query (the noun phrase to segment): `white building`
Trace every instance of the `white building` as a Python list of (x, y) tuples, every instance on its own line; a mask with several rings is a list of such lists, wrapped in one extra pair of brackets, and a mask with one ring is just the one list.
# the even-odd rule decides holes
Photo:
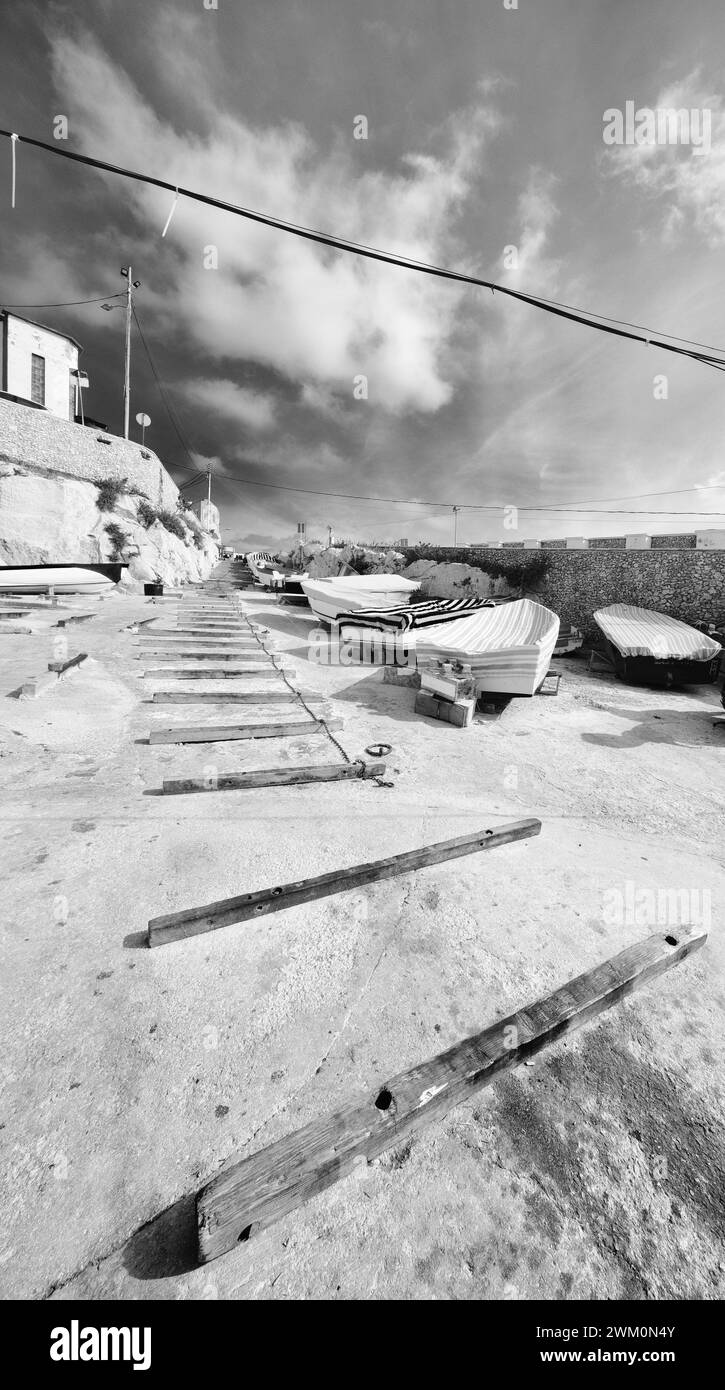
[(7, 310), (0, 310), (0, 393), (23, 403), (30, 403), (68, 421), (74, 421), (78, 412), (78, 364), (81, 345), (73, 338)]

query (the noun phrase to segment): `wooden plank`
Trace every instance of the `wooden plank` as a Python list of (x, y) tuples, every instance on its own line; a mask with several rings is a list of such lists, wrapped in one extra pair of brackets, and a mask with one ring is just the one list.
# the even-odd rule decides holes
[(381, 1086), (375, 1083), (362, 1103), (357, 1099), (227, 1168), (197, 1194), (199, 1257), (203, 1264), (234, 1248), (385, 1151), (396, 1146), (510, 1070), (593, 1019), (700, 948), (707, 939), (703, 931), (676, 928), (669, 935), (655, 934), (573, 979), (555, 992), (512, 1014), (418, 1066), (399, 1074)]
[(210, 634), (195, 636), (182, 631), (174, 632), (154, 629), (148, 632), (139, 633), (139, 641), (158, 643), (160, 645), (172, 645), (182, 643), (201, 650), (206, 645), (213, 644), (225, 648), (243, 647), (253, 650), (262, 650), (261, 644), (254, 638), (245, 634), (224, 636), (217, 634)]
[(230, 774), (217, 774), (214, 779), (196, 778), (163, 780), (163, 794), (235, 790), (240, 790), (277, 785), (289, 785), (346, 780), (363, 780), (383, 776), (386, 770), (385, 763), (367, 763), (360, 761), (350, 764), (335, 764), (274, 768)]
[(146, 660), (149, 656), (181, 658), (191, 660), (237, 661), (241, 663), (246, 660), (254, 661), (265, 656), (270, 657), (277, 654), (264, 652), (260, 647), (248, 650), (234, 650), (213, 648), (192, 649), (184, 645), (175, 646), (169, 647), (144, 647), (135, 653), (136, 660)]
[(167, 743), (201, 743), (288, 736), (324, 732), (324, 727), (333, 730), (344, 728), (344, 721), (338, 717), (322, 715), (317, 719), (283, 721), (272, 724), (262, 724), (219, 726), (181, 726), (177, 728), (153, 729), (148, 739), (151, 744)]
[(236, 667), (204, 668), (162, 667), (143, 671), (144, 678), (167, 678), (172, 677), (177, 680), (202, 680), (233, 679), (245, 676), (262, 679), (275, 679), (282, 670), (289, 670), (285, 667), (245, 665)]
[(98, 613), (82, 613), (64, 619), (60, 619), (55, 625), (59, 628), (63, 628), (74, 624), (87, 621), (99, 615)]
[(154, 691), (150, 700), (155, 703), (193, 704), (202, 703), (220, 704), (239, 703), (261, 704), (266, 703), (292, 703), (299, 696), (308, 702), (323, 702), (325, 698), (320, 692), (294, 691), (283, 685), (279, 690), (248, 691), (231, 690), (211, 691), (180, 691), (170, 690)]
[(386, 858), (333, 871), (304, 880), (246, 894), (155, 918), (148, 922), (148, 944), (153, 946), (249, 920), (255, 920), (263, 915), (373, 882), (394, 877), (431, 865), (487, 850), (539, 834), (542, 823), (533, 817), (430, 845)]
[(78, 666), (85, 662), (88, 658), (86, 653), (79, 653), (72, 657), (66, 659), (48, 663), (48, 671), (57, 673), (60, 676), (70, 669)]

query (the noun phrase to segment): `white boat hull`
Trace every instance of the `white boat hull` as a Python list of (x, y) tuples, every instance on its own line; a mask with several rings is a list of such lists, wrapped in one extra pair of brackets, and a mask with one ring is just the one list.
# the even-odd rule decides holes
[(382, 609), (395, 607), (406, 601), (420, 586), (419, 582), (406, 579), (402, 576), (390, 575), (358, 575), (324, 579), (301, 579), (302, 588), (315, 615), (329, 622), (337, 621), (338, 616), (372, 608)]
[(459, 621), (421, 631), (414, 643), (418, 667), (439, 660), (460, 662), (472, 671), (477, 693), (533, 696), (541, 685), (548, 671), (559, 631), (559, 617), (533, 600), (524, 599), (480, 611)]
[(49, 566), (7, 570), (0, 568), (0, 593), (4, 592), (37, 593), (52, 588), (58, 593), (102, 594), (110, 591), (114, 586), (112, 581), (106, 576), (96, 571), (77, 567), (53, 567)]

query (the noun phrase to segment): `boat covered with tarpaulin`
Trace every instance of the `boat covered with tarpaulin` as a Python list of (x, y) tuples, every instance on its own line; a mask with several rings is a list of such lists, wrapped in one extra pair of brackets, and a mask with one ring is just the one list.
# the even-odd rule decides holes
[(411, 634), (409, 641), (415, 641), (415, 654), (418, 667), (435, 662), (457, 663), (472, 673), (477, 693), (490, 693), (531, 696), (538, 690), (547, 674), (559, 632), (559, 618), (554, 612), (530, 599), (522, 599), (490, 607), (482, 607), (470, 615)]
[(301, 579), (302, 588), (315, 615), (329, 622), (336, 621), (343, 615), (346, 619), (352, 616), (357, 620), (359, 611), (389, 609), (409, 601), (411, 595), (420, 588), (420, 583), (395, 574), (378, 573), (374, 574)]
[(659, 612), (625, 604), (614, 604), (593, 613), (593, 618), (603, 635), (608, 654), (618, 674), (624, 679), (651, 684), (667, 685), (710, 682), (716, 680), (722, 648), (719, 642), (700, 630), (680, 620)]

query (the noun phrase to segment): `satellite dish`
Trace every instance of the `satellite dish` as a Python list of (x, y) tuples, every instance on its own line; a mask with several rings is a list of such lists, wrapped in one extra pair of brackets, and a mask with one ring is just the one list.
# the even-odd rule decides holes
[(142, 428), (142, 448), (145, 442), (145, 429), (151, 424), (151, 420), (147, 413), (140, 412), (135, 417), (136, 421)]

